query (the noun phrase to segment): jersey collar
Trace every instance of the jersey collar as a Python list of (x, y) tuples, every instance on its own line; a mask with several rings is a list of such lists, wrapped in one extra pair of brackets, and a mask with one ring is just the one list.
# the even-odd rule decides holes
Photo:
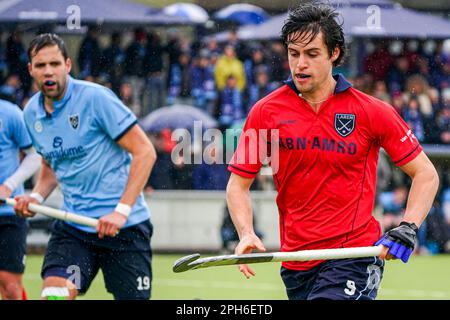
[[(335, 78), (336, 84), (334, 94), (337, 94), (342, 92), (346, 90), (351, 87), (352, 87), (352, 84), (340, 73), (333, 75), (334, 80)], [(292, 76), (289, 76), (288, 81), (287, 79), (284, 83), (290, 87), (298, 96), (300, 93), (296, 87), (292, 78)]]
[(47, 113), (44, 106), (44, 95), (40, 91), (39, 102), (39, 107), (37, 117), (39, 118), (52, 117), (56, 115), (65, 105), (71, 97), (73, 89), (73, 78), (69, 75), (68, 74), (67, 84), (67, 88), (65, 93), (62, 99), (57, 101), (54, 101), (54, 109), (55, 109), (52, 115), (47, 114)]

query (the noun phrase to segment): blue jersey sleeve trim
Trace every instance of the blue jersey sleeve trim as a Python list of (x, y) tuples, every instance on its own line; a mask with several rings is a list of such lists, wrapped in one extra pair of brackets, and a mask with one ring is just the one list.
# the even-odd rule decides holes
[(136, 120), (132, 123), (126, 128), (115, 138), (114, 137), (114, 141), (116, 141), (116, 142), (122, 138), (132, 127), (138, 123), (138, 121)]
[(21, 150), (25, 150), (30, 148), (34, 145), (30, 144), (28, 145), (27, 145), (19, 147)]

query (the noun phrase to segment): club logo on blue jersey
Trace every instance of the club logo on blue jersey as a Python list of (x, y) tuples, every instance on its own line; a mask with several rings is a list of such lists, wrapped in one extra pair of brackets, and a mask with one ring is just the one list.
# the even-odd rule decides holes
[(79, 115), (77, 114), (73, 114), (75, 115), (70, 115), (69, 118), (69, 122), (73, 129), (77, 129), (79, 125)]
[(40, 121), (36, 121), (34, 125), (34, 128), (37, 133), (41, 133), (43, 131), (43, 127), (41, 122)]
[(335, 114), (334, 125), (335, 129), (339, 135), (343, 136), (341, 137), (346, 137), (351, 134), (354, 130), (355, 126), (355, 122), (356, 116), (353, 114)]

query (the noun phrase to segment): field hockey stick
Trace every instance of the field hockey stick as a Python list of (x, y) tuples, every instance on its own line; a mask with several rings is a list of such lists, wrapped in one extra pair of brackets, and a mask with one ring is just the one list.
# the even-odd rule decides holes
[[(28, 207), (30, 211), (42, 214), (49, 217), (61, 220), (75, 223), (96, 228), (97, 224), (98, 224), (98, 220), (93, 218), (87, 217), (72, 213), (57, 209), (45, 206), (32, 203), (29, 203)], [(4, 198), (0, 197), (0, 202), (4, 202), (11, 206), (15, 206), (17, 202), (12, 198)]]
[(174, 262), (173, 272), (178, 273), (196, 269), (220, 266), (261, 263), (272, 262), (297, 261), (326, 260), (335, 259), (357, 258), (377, 256), (381, 254), (382, 246), (372, 246), (370, 247), (340, 248), (336, 249), (302, 250), (304, 251), (290, 252), (260, 253), (256, 253), (237, 255), (225, 255), (201, 258), (198, 253), (183, 257)]

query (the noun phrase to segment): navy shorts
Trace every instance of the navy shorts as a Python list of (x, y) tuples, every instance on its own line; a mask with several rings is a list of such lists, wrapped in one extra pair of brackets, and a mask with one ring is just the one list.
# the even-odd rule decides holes
[(141, 299), (148, 300), (151, 295), (151, 288), (152, 274), (151, 263), (152, 253), (150, 244), (153, 228), (149, 220), (121, 230), (117, 236), (100, 239), (97, 233), (87, 233), (71, 226), (61, 221), (55, 221), (52, 227), (52, 234), (49, 241), (41, 273), (43, 279), (52, 276), (63, 277), (75, 284), (80, 294), (85, 294), (100, 268), (102, 271), (107, 291), (113, 295), (115, 300), (134, 300)]
[(376, 298), (378, 289), (382, 278), (384, 267), (384, 261), (376, 257), (371, 257), (367, 258), (362, 258), (335, 260), (326, 261), (310, 270), (302, 271), (290, 270), (282, 267), (280, 273), (286, 288), (287, 295), (290, 300), (308, 300), (321, 299), (344, 300), (373, 300)]
[(22, 274), (25, 268), (26, 250), (26, 239), (28, 227), (26, 219), (16, 216), (0, 216), (0, 270), (15, 273)]

